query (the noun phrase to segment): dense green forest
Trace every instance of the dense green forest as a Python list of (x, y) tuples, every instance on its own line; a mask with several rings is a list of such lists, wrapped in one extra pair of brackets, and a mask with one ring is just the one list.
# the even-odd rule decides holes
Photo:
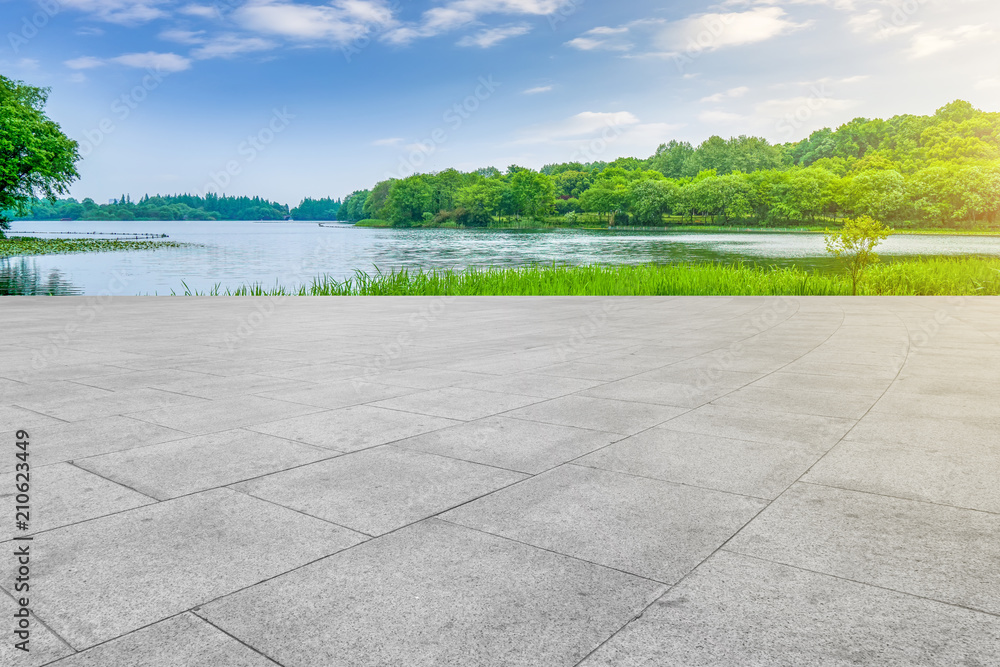
[(306, 199), (296, 208), (289, 210), (288, 206), (260, 198), (221, 196), (210, 193), (203, 197), (195, 195), (150, 196), (146, 195), (134, 203), (127, 194), (102, 206), (88, 198), (79, 203), (76, 199), (37, 200), (32, 203), (30, 213), (26, 216), (17, 217), (11, 212), (12, 219), (31, 220), (220, 220), (282, 220), (290, 217), (297, 220), (335, 220), (340, 207), (340, 201), (331, 199)]
[(715, 135), (697, 147), (677, 140), (663, 145), (648, 159), (622, 158), (612, 162), (552, 164), (536, 171), (511, 165), (504, 173), (492, 167), (467, 174), (452, 170), (382, 181), (369, 190), (354, 192), (345, 199), (339, 217), (346, 221), (384, 220), (395, 226), (434, 225), (481, 227), (521, 220), (550, 220), (558, 214), (564, 224), (572, 224), (585, 212), (610, 223), (656, 226), (685, 219), (692, 222), (769, 226), (833, 220), (843, 216), (868, 215), (900, 227), (979, 227), (997, 224), (1000, 210), (1000, 113), (981, 112), (965, 101), (955, 101), (930, 116), (901, 115), (887, 120), (858, 118), (834, 130), (824, 129), (797, 143), (774, 145), (761, 138), (741, 136), (727, 140)]

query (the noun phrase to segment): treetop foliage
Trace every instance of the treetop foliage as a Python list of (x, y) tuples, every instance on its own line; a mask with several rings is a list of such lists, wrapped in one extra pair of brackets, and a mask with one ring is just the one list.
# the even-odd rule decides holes
[(75, 164), (80, 159), (77, 143), (65, 136), (58, 125), (47, 117), (44, 112), (48, 91), (0, 76), (0, 232), (7, 227), (7, 217), (3, 212), (11, 210), (23, 213), (30, 202), (41, 197), (53, 199), (60, 194), (65, 194), (70, 183), (79, 176)]
[(946, 225), (994, 223), (1000, 210), (1000, 114), (980, 111), (961, 99), (928, 116), (900, 115), (887, 120), (856, 118), (837, 129), (825, 128), (796, 143), (772, 144), (760, 137), (711, 137), (697, 146), (677, 140), (663, 144), (648, 159), (622, 158), (609, 162), (548, 164), (538, 172), (511, 165), (504, 173), (494, 167), (463, 174), (453, 170), (384, 181), (347, 197), (341, 210), (342, 220), (382, 219), (404, 227), (450, 211), (479, 220), (494, 218), (538, 218), (554, 214), (598, 213), (608, 220), (657, 225), (667, 213), (725, 223), (782, 224), (842, 216), (868, 216), (882, 220), (929, 225)]

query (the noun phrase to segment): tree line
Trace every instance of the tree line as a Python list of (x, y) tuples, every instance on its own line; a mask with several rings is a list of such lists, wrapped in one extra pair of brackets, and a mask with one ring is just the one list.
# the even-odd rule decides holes
[(288, 205), (270, 201), (259, 197), (228, 196), (209, 193), (204, 196), (185, 194), (165, 196), (158, 195), (152, 196), (146, 195), (134, 202), (128, 194), (98, 205), (91, 197), (81, 201), (71, 198), (52, 200), (42, 199), (31, 202), (28, 213), (14, 218), (24, 220), (115, 220), (128, 221), (151, 220), (279, 220), (289, 219), (302, 220), (336, 220), (341, 204), (340, 200), (327, 198), (317, 199), (306, 198), (295, 208), (289, 209)]
[(763, 138), (742, 136), (726, 140), (715, 135), (698, 146), (676, 141), (661, 145), (648, 159), (622, 158), (609, 162), (550, 164), (537, 171), (513, 165), (503, 172), (493, 167), (467, 173), (451, 170), (379, 182), (370, 190), (355, 191), (344, 199), (339, 218), (346, 221), (385, 220), (394, 226), (441, 225), (480, 227), (517, 220), (550, 220), (557, 215), (570, 224), (582, 213), (590, 213), (612, 224), (662, 225), (676, 218), (716, 224), (782, 225), (865, 215), (902, 226), (970, 226), (996, 223), (1000, 209), (1000, 113), (981, 112), (967, 102), (957, 100), (929, 116), (900, 115), (887, 120), (858, 118), (834, 130), (826, 128), (797, 143), (771, 144)]

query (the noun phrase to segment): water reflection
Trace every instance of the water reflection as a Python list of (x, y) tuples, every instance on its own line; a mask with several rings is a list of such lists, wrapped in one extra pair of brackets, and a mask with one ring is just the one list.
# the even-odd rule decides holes
[(82, 294), (83, 290), (71, 284), (57, 268), (42, 269), (34, 258), (24, 257), (12, 258), (0, 257), (0, 296), (15, 295), (13, 296), (50, 295), (57, 296)]

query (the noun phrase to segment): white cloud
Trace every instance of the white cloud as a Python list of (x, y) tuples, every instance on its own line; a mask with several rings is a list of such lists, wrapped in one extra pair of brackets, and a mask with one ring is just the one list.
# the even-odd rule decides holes
[(124, 24), (133, 24), (144, 23), (167, 16), (166, 12), (156, 5), (164, 4), (164, 0), (61, 0), (60, 5), (89, 14), (97, 19), (113, 23)]
[(779, 7), (761, 7), (746, 12), (701, 14), (668, 24), (660, 33), (658, 40), (662, 50), (674, 53), (682, 52), (695, 53), (762, 42), (810, 26), (810, 22), (796, 23), (786, 18), (786, 12)]
[(568, 140), (578, 140), (598, 136), (609, 129), (617, 132), (629, 127), (638, 125), (641, 121), (631, 112), (621, 112), (583, 112), (559, 122), (531, 127), (522, 131), (517, 143), (550, 143)]
[(597, 50), (626, 52), (641, 50), (638, 55), (624, 57), (674, 57), (684, 53), (689, 55), (730, 47), (758, 43), (811, 26), (811, 22), (797, 23), (787, 18), (786, 12), (781, 7), (756, 7), (747, 11), (738, 12), (697, 14), (678, 21), (671, 22), (660, 19), (642, 19), (616, 27), (603, 26), (588, 31), (565, 44), (580, 50), (593, 51)]
[(329, 5), (313, 5), (271, 0), (252, 0), (234, 13), (235, 20), (247, 29), (302, 40), (327, 40), (341, 44), (363, 37), (373, 29), (395, 25), (392, 10), (380, 0), (335, 0)]
[(208, 19), (216, 18), (220, 16), (219, 10), (214, 6), (192, 4), (188, 4), (178, 10), (180, 14)]
[(1000, 78), (985, 78), (987, 79), (982, 79), (976, 82), (973, 86), (978, 90), (988, 90), (996, 88), (1000, 88)]
[(142, 53), (125, 54), (117, 57), (108, 59), (108, 61), (130, 67), (154, 70), (164, 72), (178, 72), (188, 69), (192, 63), (189, 59), (173, 53), (146, 52)]
[(965, 25), (949, 30), (938, 30), (924, 32), (914, 36), (908, 54), (913, 58), (923, 58), (952, 50), (962, 45), (982, 40), (992, 36), (993, 32), (987, 25)]
[[(407, 44), (419, 38), (433, 37), (478, 22), (482, 16), (494, 14), (530, 16), (543, 16), (555, 13), (566, 5), (567, 0), (452, 0), (443, 5), (425, 11), (419, 21), (393, 29), (385, 35), (384, 40), (398, 44)], [(480, 45), (467, 43), (462, 45)]]
[(531, 31), (531, 27), (527, 25), (518, 25), (486, 29), (475, 34), (464, 37), (457, 43), (458, 46), (469, 47), (489, 48), (495, 46), (508, 39), (519, 36), (525, 35)]
[(848, 25), (855, 34), (868, 34), (873, 40), (885, 40), (912, 32), (920, 28), (922, 24), (918, 22), (910, 22), (908, 15), (895, 15), (887, 18), (881, 9), (876, 8), (861, 14), (856, 14), (848, 19)]
[(733, 99), (745, 96), (750, 90), (748, 87), (743, 86), (730, 89), (726, 91), (702, 98), (700, 102), (713, 103), (717, 103), (722, 102), (728, 99)]
[(402, 138), (394, 137), (390, 138), (380, 139), (373, 142), (372, 143), (373, 146), (386, 147), (398, 146), (399, 144), (403, 143), (404, 139)]
[(38, 60), (30, 58), (21, 58), (15, 61), (0, 60), (0, 69), (7, 70), (8, 77), (12, 73), (11, 70), (18, 72), (22, 71), (29, 72), (37, 70), (40, 64)]
[(89, 69), (102, 66), (106, 63), (101, 59), (89, 56), (85, 56), (65, 61), (64, 64), (71, 69), (78, 70)]
[(767, 118), (780, 119), (788, 116), (805, 115), (807, 111), (810, 118), (837, 114), (852, 109), (860, 104), (858, 100), (842, 99), (828, 97), (806, 96), (799, 96), (789, 98), (768, 100), (757, 104), (754, 108), (756, 115)]
[(173, 53), (146, 52), (126, 54), (108, 59), (103, 59), (87, 56), (65, 61), (65, 65), (71, 69), (78, 70), (85, 70), (103, 66), (112, 63), (131, 67), (156, 70), (162, 72), (178, 72), (188, 69), (191, 63), (190, 59)]
[(551, 85), (547, 85), (545, 86), (540, 86), (527, 89), (521, 93), (527, 95), (532, 95), (545, 93), (550, 92), (555, 88)]
[(168, 41), (191, 45), (202, 44), (206, 41), (204, 30), (194, 31), (176, 29), (164, 30), (159, 34), (159, 38)]
[(242, 54), (268, 50), (275, 48), (277, 43), (257, 37), (243, 37), (231, 34), (223, 34), (208, 41), (202, 46), (192, 51), (191, 55), (196, 59), (227, 58)]
[(706, 124), (727, 123), (742, 121), (746, 119), (744, 116), (738, 114), (721, 111), (705, 111), (700, 113), (698, 117), (699, 121)]
[(537, 157), (537, 150), (552, 157), (547, 161), (560, 160), (591, 162), (597, 160), (611, 160), (623, 155), (650, 155), (659, 144), (667, 140), (680, 126), (659, 122), (642, 122), (635, 114), (625, 111), (613, 112), (584, 112), (559, 121), (524, 128), (512, 145), (527, 148)]

